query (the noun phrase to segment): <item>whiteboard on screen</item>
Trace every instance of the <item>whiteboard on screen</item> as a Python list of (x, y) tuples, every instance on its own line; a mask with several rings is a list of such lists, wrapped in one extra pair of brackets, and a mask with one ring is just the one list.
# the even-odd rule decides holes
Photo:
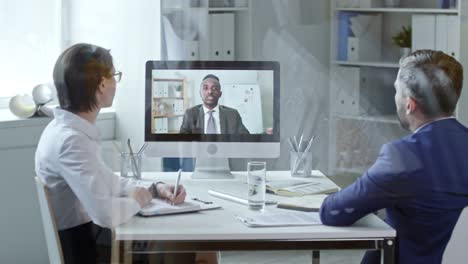
[(260, 134), (264, 132), (263, 123), (262, 105), (260, 88), (258, 84), (223, 84), (222, 92), (223, 92), (222, 96), (220, 99), (219, 104), (227, 106), (236, 109), (239, 113), (242, 119), (244, 126), (248, 129), (251, 134)]

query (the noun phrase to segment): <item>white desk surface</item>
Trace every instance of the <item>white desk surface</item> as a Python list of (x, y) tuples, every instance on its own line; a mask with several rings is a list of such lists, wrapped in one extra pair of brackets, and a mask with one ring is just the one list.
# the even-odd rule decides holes
[[(387, 238), (394, 238), (396, 234), (395, 230), (390, 227), (376, 216), (372, 214), (365, 217), (350, 227), (332, 227), (323, 225), (299, 227), (277, 227), (255, 228), (248, 227), (235, 218), (235, 215), (244, 215), (256, 213), (248, 210), (247, 206), (210, 196), (206, 191), (210, 189), (226, 192), (233, 195), (247, 197), (246, 172), (233, 172), (235, 179), (219, 180), (190, 180), (190, 173), (183, 173), (181, 183), (186, 189), (189, 198), (195, 197), (207, 201), (212, 201), (221, 205), (222, 209), (217, 209), (192, 213), (151, 217), (145, 217), (135, 216), (128, 222), (115, 228), (115, 240), (122, 240), (196, 241), (235, 240), (333, 240)], [(174, 182), (177, 174), (176, 172), (152, 172), (143, 174), (143, 180), (154, 181)], [(267, 171), (267, 180), (282, 179), (292, 179), (288, 171)], [(296, 178), (308, 181), (331, 181), (319, 171), (313, 171), (313, 176), (308, 178)], [(267, 193), (267, 200), (280, 200), (285, 198)], [(264, 210), (278, 210), (275, 205), (270, 205)], [(244, 195), (240, 190), (245, 190)]]

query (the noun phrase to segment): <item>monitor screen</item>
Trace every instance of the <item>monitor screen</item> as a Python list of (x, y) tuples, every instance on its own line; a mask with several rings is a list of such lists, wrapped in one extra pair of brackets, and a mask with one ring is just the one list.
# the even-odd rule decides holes
[[(270, 157), (279, 155), (280, 124), (279, 119), (279, 66), (278, 62), (210, 61), (147, 61), (146, 66), (145, 113), (145, 141), (150, 143), (151, 148), (147, 152), (156, 156), (195, 157), (203, 156), (224, 157)], [(265, 154), (265, 148), (269, 145), (273, 146), (273, 153)], [(246, 149), (239, 151), (239, 146)]]

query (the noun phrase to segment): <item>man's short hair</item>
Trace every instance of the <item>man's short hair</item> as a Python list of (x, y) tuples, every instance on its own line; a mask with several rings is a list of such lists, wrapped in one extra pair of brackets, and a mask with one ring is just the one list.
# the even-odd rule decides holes
[(213, 74), (209, 74), (205, 76), (202, 80), (203, 81), (210, 78), (217, 80), (219, 82), (220, 82), (219, 78), (215, 75)]
[(423, 113), (428, 117), (435, 117), (441, 115), (452, 115), (455, 110), (457, 102), (461, 94), (463, 79), (463, 67), (456, 59), (440, 51), (426, 50), (418, 50), (400, 59), (400, 71), (399, 80), (402, 84), (403, 91), (408, 96), (413, 97), (421, 108)]
[(87, 112), (96, 109), (98, 105), (96, 94), (103, 77), (108, 78), (112, 78), (113, 61), (109, 50), (91, 44), (81, 43), (72, 46), (65, 50), (59, 57), (56, 62), (53, 73), (53, 78), (61, 108), (73, 112)]

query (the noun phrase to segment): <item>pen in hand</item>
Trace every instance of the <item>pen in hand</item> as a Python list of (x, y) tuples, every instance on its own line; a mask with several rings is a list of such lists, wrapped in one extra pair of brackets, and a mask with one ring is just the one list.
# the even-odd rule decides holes
[(179, 169), (175, 184), (173, 196), (173, 199), (172, 203), (174, 206), (175, 202), (177, 196), (178, 188), (180, 181), (182, 169)]

